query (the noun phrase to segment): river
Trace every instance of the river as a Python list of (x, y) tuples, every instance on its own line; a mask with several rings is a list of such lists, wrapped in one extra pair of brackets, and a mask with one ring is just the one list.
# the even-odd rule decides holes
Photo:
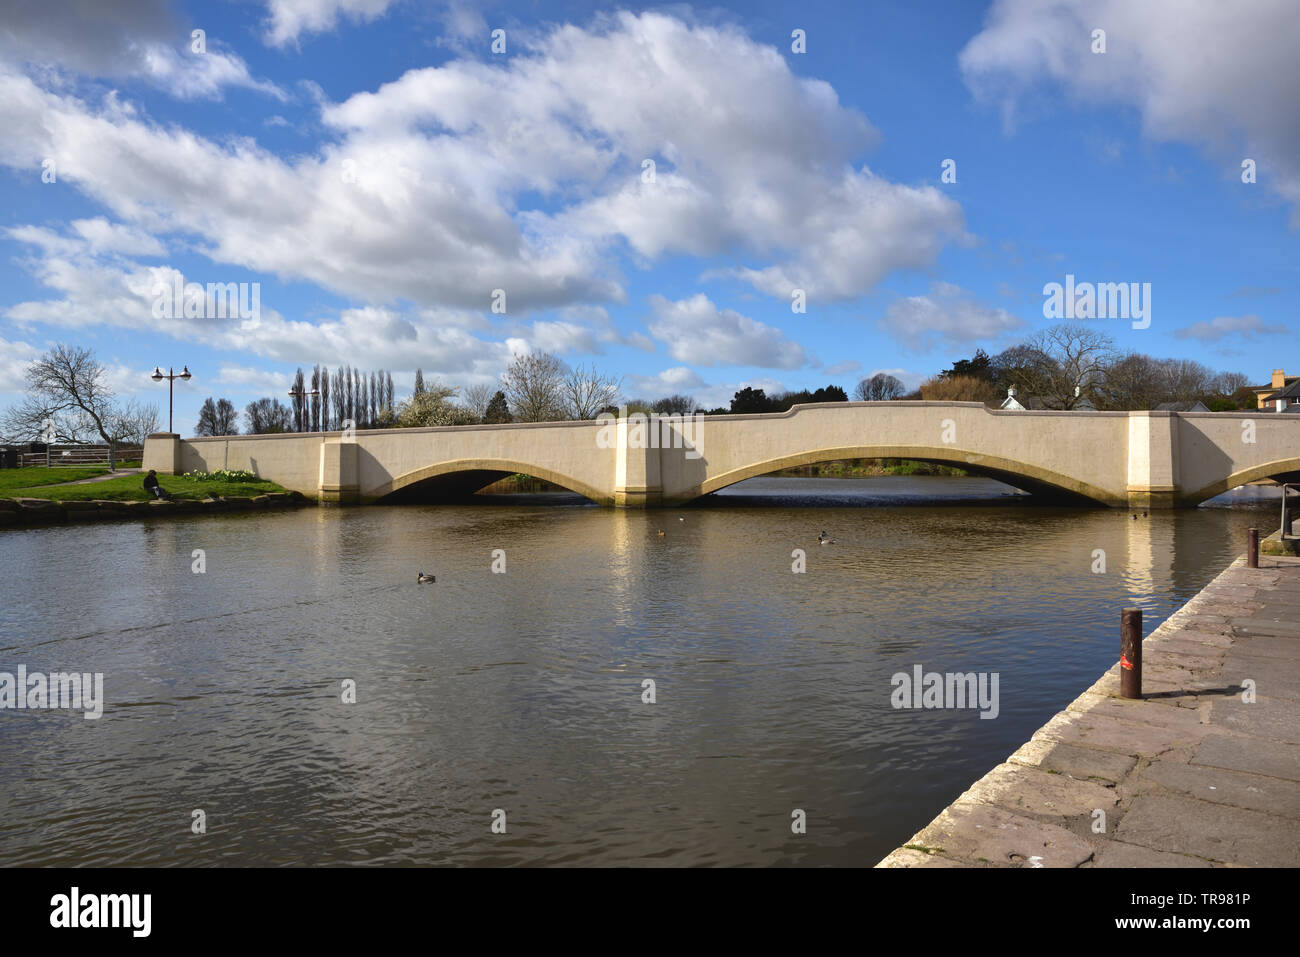
[[(861, 479), (755, 478), (681, 510), (621, 511), (596, 508), (572, 497), (494, 498), (491, 504), (316, 509), (0, 532), (0, 670), (103, 672), (106, 704), (98, 721), (67, 711), (0, 711), (0, 862), (11, 865), (869, 865), (903, 842), (1117, 660), (1121, 607), (1142, 607), (1147, 633), (1243, 551), (1247, 526), (1277, 524), (1271, 498), (1246, 489), (1201, 509), (1151, 513), (1029, 505), (1008, 487), (978, 477)], [(998, 674), (998, 716), (985, 720), (978, 709), (894, 710), (891, 675), (923, 670)], [(806, 833), (791, 833), (796, 809), (806, 816)], [(344, 681), (355, 681), (356, 703), (343, 703)], [(796, 548), (806, 553), (806, 572), (792, 572)], [(643, 702), (643, 680), (654, 680), (654, 703)], [(437, 584), (417, 585), (418, 571), (437, 575)], [(198, 809), (207, 831), (192, 833)], [(506, 833), (491, 829), (499, 808)]]

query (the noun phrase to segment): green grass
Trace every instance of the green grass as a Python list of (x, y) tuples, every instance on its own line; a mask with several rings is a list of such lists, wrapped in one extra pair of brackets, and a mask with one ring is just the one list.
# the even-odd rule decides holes
[(77, 467), (29, 467), (14, 469), (0, 469), (0, 495), (8, 496), (13, 489), (27, 488), (77, 480), (107, 473), (107, 468), (103, 466), (79, 466)]
[[(124, 501), (148, 501), (154, 497), (142, 487), (143, 475), (134, 474), (87, 485), (14, 488), (3, 489), (3, 493), (8, 497), (29, 497), (68, 501), (101, 500)], [(282, 492), (286, 490), (274, 483), (260, 480), (247, 482), (192, 481), (176, 476), (160, 476), (159, 483), (174, 499), (201, 500), (211, 493), (227, 497), (250, 497), (270, 492)]]

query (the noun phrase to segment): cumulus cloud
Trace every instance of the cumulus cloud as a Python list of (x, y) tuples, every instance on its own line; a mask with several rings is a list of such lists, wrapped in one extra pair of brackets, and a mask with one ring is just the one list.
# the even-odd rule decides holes
[(154, 316), (154, 301), (159, 286), (170, 288), (177, 282), (236, 282), (238, 276), (185, 276), (172, 266), (147, 266), (114, 254), (95, 252), (89, 239), (61, 235), (33, 226), (8, 230), (10, 236), (37, 247), (42, 253), (28, 264), (37, 278), (60, 298), (18, 302), (0, 314), (18, 325), (38, 324), (67, 330), (108, 326), (145, 331), (226, 351), (243, 353), (295, 364), (338, 361), (339, 355), (360, 366), (409, 368), (418, 364), (435, 373), (462, 376), (494, 376), (509, 361), (509, 345), (476, 337), (450, 317), (443, 323), (436, 309), (413, 317), (385, 307), (344, 308), (336, 317), (323, 317), (314, 322), (287, 319), (264, 301), (258, 317), (228, 319), (171, 318)]
[(167, 0), (68, 0), (56, 4), (40, 0), (8, 0), (0, 26), (0, 67), (7, 63), (109, 79), (140, 78), (181, 99), (218, 99), (226, 86), (253, 88), (283, 100), (286, 94), (270, 82), (253, 78), (242, 58), (224, 48), (216, 36), (206, 38), (207, 53), (192, 53), (189, 26), (176, 20)]
[[(961, 207), (934, 189), (894, 185), (851, 163), (877, 136), (863, 115), (841, 106), (829, 84), (793, 75), (776, 49), (756, 43), (734, 29), (688, 25), (673, 17), (649, 13), (600, 19), (591, 29), (561, 26), (502, 63), (455, 60), (444, 66), (413, 70), (392, 83), (322, 108), (322, 119), (337, 137), (314, 154), (282, 159), (246, 139), (218, 144), (190, 132), (44, 89), (25, 76), (0, 75), (1, 163), (31, 169), (47, 156), (59, 162), (59, 175), (137, 228), (193, 234), (214, 260), (311, 281), (359, 300), (484, 309), (497, 288), (507, 291), (511, 313), (625, 299), (611, 252), (624, 248), (639, 258), (743, 252), (740, 276), (784, 300), (796, 284), (814, 299), (848, 298), (867, 290), (891, 269), (924, 266), (961, 227)], [(656, 183), (641, 182), (641, 162), (657, 157)]]
[(383, 15), (396, 0), (266, 0), (268, 15), (265, 41), (272, 46), (283, 46), (296, 42), (301, 34), (326, 32), (334, 29), (342, 18), (355, 22), (370, 22)]
[[(966, 81), (979, 98), (1000, 102), (1008, 124), (1045, 82), (1084, 104), (1124, 104), (1138, 110), (1145, 134), (1154, 139), (1199, 145), (1235, 171), (1244, 157), (1259, 162), (1259, 180), (1291, 203), (1300, 205), (1300, 112), (1295, 109), (1294, 91), (1300, 87), (1300, 58), (1295, 55), (1300, 36), (1291, 0), (1258, 0), (1229, 4), (1200, 0), (995, 0), (984, 28), (962, 51), (958, 60)], [(1096, 28), (1106, 29), (1106, 53), (1091, 53), (1091, 32)]]
[(18, 393), (24, 389), (24, 377), (27, 367), (41, 355), (41, 350), (27, 342), (19, 340), (10, 340), (0, 337), (0, 384), (0, 391)]
[(162, 256), (166, 251), (161, 243), (154, 237), (140, 230), (108, 221), (104, 217), (76, 220), (71, 223), (72, 227), (88, 244), (92, 253), (113, 252), (131, 255)]
[(672, 301), (660, 295), (652, 295), (649, 299), (654, 318), (647, 327), (654, 338), (667, 344), (670, 355), (677, 360), (699, 366), (738, 365), (791, 369), (806, 365), (809, 360), (802, 347), (786, 337), (781, 330), (754, 320), (729, 309), (720, 309), (702, 293), (684, 300)]
[(654, 400), (671, 394), (690, 394), (708, 384), (696, 371), (684, 366), (680, 366), (663, 370), (653, 375), (630, 375), (624, 378), (623, 393)]
[(979, 302), (968, 292), (950, 283), (935, 282), (928, 295), (900, 298), (889, 304), (878, 326), (909, 348), (925, 351), (936, 344), (959, 345), (982, 339), (994, 338), (1014, 331), (1024, 326), (1025, 322), (1004, 309), (990, 307)]
[(1265, 335), (1282, 334), (1288, 332), (1287, 326), (1280, 324), (1267, 324), (1257, 315), (1247, 314), (1235, 317), (1217, 317), (1208, 321), (1200, 321), (1174, 331), (1175, 337), (1182, 339), (1194, 339), (1204, 342), (1218, 341), (1229, 336), (1239, 340)]

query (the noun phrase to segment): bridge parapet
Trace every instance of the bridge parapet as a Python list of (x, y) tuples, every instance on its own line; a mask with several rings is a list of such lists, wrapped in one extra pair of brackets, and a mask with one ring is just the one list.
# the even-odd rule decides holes
[(168, 433), (148, 437), (144, 465), (161, 473), (242, 468), (326, 502), (370, 502), (430, 483), (471, 490), (512, 472), (526, 473), (572, 489), (605, 506), (642, 507), (680, 504), (745, 479), (790, 467), (847, 458), (908, 458), (949, 464), (1029, 490), (1119, 507), (1158, 508), (1188, 506), (1254, 479), (1300, 473), (1300, 416), (1271, 413), (1076, 412), (1003, 412), (974, 403), (891, 402), (803, 404), (781, 414), (712, 416), (689, 422), (677, 419), (544, 423), (373, 431), (180, 439)]

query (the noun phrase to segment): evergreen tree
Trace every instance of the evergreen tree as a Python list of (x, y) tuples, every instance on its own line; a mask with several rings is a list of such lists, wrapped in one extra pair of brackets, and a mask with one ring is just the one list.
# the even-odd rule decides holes
[(292, 394), (292, 409), (293, 415), (292, 430), (302, 432), (304, 425), (305, 396), (304, 391), (304, 375), (302, 369), (298, 367), (293, 381)]
[(330, 394), (331, 377), (327, 366), (321, 366), (320, 385), (321, 394), (320, 398), (321, 406), (321, 431), (331, 431), (333, 423), (331, 412)]
[(417, 368), (415, 379), (413, 394), (416, 398), (424, 393), (425, 389), (424, 381), (421, 369)]
[(484, 419), (485, 424), (499, 424), (508, 423), (513, 420), (507, 404), (507, 400), (503, 391), (497, 391), (489, 401)]

